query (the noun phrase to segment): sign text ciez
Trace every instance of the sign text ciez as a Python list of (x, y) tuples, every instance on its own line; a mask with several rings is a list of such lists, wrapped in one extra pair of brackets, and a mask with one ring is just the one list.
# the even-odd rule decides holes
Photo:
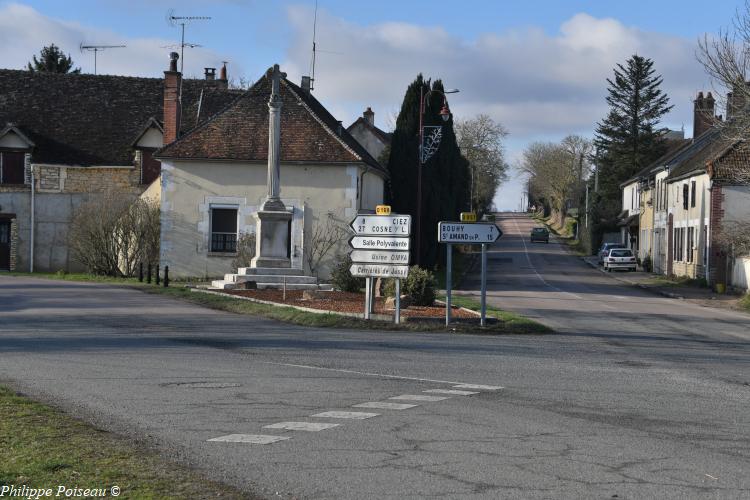
[(359, 215), (352, 221), (350, 225), (356, 235), (361, 236), (396, 236), (407, 237), (410, 235), (411, 219), (411, 215), (371, 215)]
[(493, 223), (473, 223), (451, 222), (439, 222), (438, 229), (438, 242), (444, 243), (483, 244), (493, 243), (502, 235), (502, 231)]

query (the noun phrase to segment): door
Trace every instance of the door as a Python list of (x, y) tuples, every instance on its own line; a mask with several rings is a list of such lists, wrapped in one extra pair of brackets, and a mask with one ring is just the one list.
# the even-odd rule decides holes
[(6, 220), (0, 220), (0, 270), (10, 270), (10, 221)]

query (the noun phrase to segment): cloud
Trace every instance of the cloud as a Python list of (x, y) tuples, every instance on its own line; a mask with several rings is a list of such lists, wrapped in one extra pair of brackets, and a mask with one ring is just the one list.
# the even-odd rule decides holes
[[(33, 56), (38, 54), (43, 46), (54, 43), (72, 57), (77, 67), (81, 67), (84, 72), (93, 72), (93, 53), (79, 51), (79, 44), (100, 45), (125, 45), (128, 47), (99, 52), (97, 60), (97, 69), (100, 74), (110, 74), (160, 77), (168, 64), (168, 53), (175, 49), (163, 48), (176, 42), (172, 40), (157, 38), (130, 38), (112, 31), (95, 28), (81, 24), (48, 17), (31, 7), (15, 3), (0, 6), (0, 46), (4, 47), (0, 54), (0, 68), (24, 69)], [(204, 67), (217, 67), (225, 57), (205, 48), (186, 49), (185, 64), (185, 74), (189, 76), (202, 77)]]
[[(692, 100), (695, 91), (707, 85), (708, 80), (694, 57), (695, 41), (625, 26), (616, 19), (596, 18), (584, 13), (573, 16), (561, 25), (558, 33), (551, 35), (533, 27), (499, 33), (485, 33), (472, 40), (461, 39), (440, 27), (427, 27), (398, 22), (358, 25), (319, 10), (317, 34), (316, 95), (348, 124), (368, 105), (381, 112), (375, 117), (384, 125), (387, 112), (400, 105), (406, 87), (420, 71), (427, 77), (441, 78), (447, 87), (459, 87), (462, 93), (450, 97), (451, 109), (458, 115), (466, 117), (483, 111), (505, 125), (516, 140), (537, 137), (562, 137), (570, 133), (591, 134), (597, 121), (606, 113), (606, 78), (610, 77), (614, 66), (635, 53), (654, 59), (656, 72), (664, 76), (664, 89), (677, 107), (667, 120), (670, 125), (691, 124)], [(296, 78), (309, 72), (312, 13), (307, 6), (292, 6), (286, 10), (293, 32), (284, 69)]]

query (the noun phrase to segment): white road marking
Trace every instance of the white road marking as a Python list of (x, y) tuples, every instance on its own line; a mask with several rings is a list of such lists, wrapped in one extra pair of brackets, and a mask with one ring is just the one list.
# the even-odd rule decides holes
[(422, 392), (429, 393), (439, 394), (456, 395), (463, 396), (479, 394), (479, 392), (461, 390), (449, 389), (429, 389)]
[(316, 432), (342, 425), (340, 424), (312, 422), (279, 422), (281, 423), (272, 424), (264, 426), (263, 428), (272, 429), (282, 429), (296, 431)]
[(313, 415), (310, 417), (321, 418), (330, 418), (351, 419), (355, 419), (359, 420), (371, 418), (380, 415), (377, 413), (359, 412), (337, 411), (327, 411), (329, 412), (324, 412)]
[(394, 375), (369, 372), (365, 372), (347, 369), (341, 369), (297, 364), (266, 361), (256, 361), (261, 363), (274, 365), (309, 369), (353, 374), (403, 380), (410, 380), (414, 381), (427, 382), (451, 384), (459, 384), (463, 382), (433, 379), (412, 377)]
[(422, 395), (415, 395), (405, 394), (407, 395), (402, 395), (394, 397), (388, 399), (395, 400), (403, 400), (418, 401), (433, 402), (442, 401), (450, 398), (447, 397), (436, 396)]
[(353, 405), (353, 407), (362, 408), (375, 408), (379, 409), (402, 410), (420, 406), (415, 404), (392, 403), (386, 402), (368, 402), (364, 403)]
[(265, 445), (284, 440), (292, 439), (290, 437), (284, 436), (265, 435), (243, 434), (232, 434), (223, 436), (206, 440), (213, 442), (247, 443), (248, 444), (258, 444)]
[(493, 391), (502, 389), (505, 387), (499, 386), (484, 385), (474, 384), (460, 384), (452, 387), (459, 389), (467, 389), (484, 390)]

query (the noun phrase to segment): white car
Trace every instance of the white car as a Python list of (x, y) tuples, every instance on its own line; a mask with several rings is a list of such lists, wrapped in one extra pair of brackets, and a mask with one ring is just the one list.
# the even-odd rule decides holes
[(637, 265), (636, 258), (633, 254), (632, 250), (623, 248), (614, 248), (609, 250), (607, 255), (603, 260), (603, 264), (604, 270), (610, 272), (613, 270), (622, 269), (632, 271), (636, 271)]

